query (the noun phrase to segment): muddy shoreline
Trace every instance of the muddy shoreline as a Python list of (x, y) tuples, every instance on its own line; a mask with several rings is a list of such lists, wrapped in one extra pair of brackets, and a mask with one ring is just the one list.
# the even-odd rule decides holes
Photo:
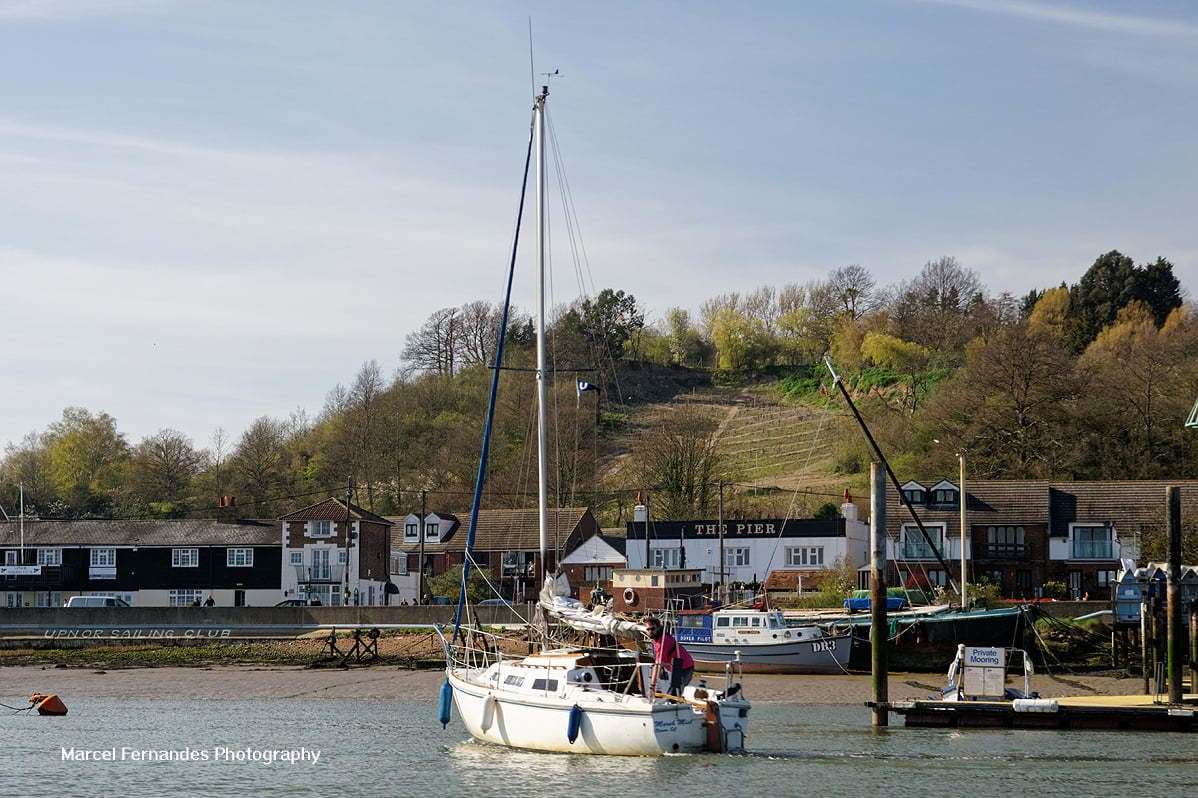
[[(0, 702), (11, 703), (35, 691), (58, 693), (69, 703), (91, 698), (153, 700), (190, 700), (331, 699), (426, 701), (432, 706), (443, 678), (440, 670), (408, 670), (386, 665), (345, 669), (335, 668), (316, 669), (297, 666), (228, 666), (95, 669), (24, 665), (0, 668)], [(746, 692), (754, 702), (860, 705), (870, 698), (869, 675), (749, 675), (745, 677)], [(1033, 688), (1046, 696), (1127, 694), (1137, 692), (1140, 680), (1089, 675), (1053, 677), (1040, 674), (1033, 679)], [(944, 681), (941, 674), (893, 673), (890, 678), (891, 700), (924, 699)]]

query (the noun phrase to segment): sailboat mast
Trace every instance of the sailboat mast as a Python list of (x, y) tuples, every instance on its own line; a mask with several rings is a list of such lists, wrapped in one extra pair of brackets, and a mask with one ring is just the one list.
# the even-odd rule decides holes
[(547, 571), (546, 554), (548, 538), (547, 443), (547, 374), (545, 336), (546, 314), (545, 279), (546, 197), (545, 144), (545, 105), (548, 94), (548, 86), (543, 86), (541, 94), (536, 97), (535, 116), (537, 227), (538, 303), (536, 338), (537, 369), (536, 373), (538, 434), (538, 505), (540, 584), (544, 583)]

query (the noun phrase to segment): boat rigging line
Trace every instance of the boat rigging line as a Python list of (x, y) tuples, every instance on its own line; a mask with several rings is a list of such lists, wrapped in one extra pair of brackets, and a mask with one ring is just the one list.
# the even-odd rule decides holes
[[(960, 588), (952, 577), (950, 569), (939, 548), (932, 539), (919, 516), (904, 493), (898, 479), (855, 404), (852, 400), (840, 376), (835, 370), (830, 358), (825, 356), (824, 361), (833, 379), (833, 383), (837, 387), (877, 458), (885, 470), (897, 494), (900, 501), (907, 510), (914, 521), (924, 540), (943, 569), (947, 580), (953, 589), (960, 595)], [(965, 501), (965, 497), (961, 496), (959, 501)]]
[[(511, 296), (528, 180), (533, 148), (534, 126), (530, 123), (529, 136), (508, 273), (501, 322), (498, 328), (495, 355), (496, 366), (502, 363), (511, 303)], [(491, 434), (495, 415), (500, 370), (492, 370), (492, 378), (475, 487), (473, 494), (470, 519), (465, 550), (472, 551), (476, 532), (483, 490), (485, 485)], [(459, 635), (469, 579), (470, 559), (465, 559), (463, 565), (459, 597), (454, 616), (454, 637)]]

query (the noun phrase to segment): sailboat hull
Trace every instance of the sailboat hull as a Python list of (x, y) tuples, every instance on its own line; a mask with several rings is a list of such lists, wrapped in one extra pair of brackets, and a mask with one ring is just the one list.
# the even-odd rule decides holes
[[(583, 692), (576, 696), (547, 694), (543, 699), (513, 695), (472, 682), (468, 669), (451, 669), (448, 674), (458, 715), (473, 738), (489, 743), (534, 751), (604, 755), (645, 756), (712, 750), (704, 708), (700, 704), (658, 701), (651, 703), (640, 695), (621, 695), (606, 691)], [(747, 702), (726, 702), (718, 706), (725, 750), (743, 750), (747, 725)], [(577, 736), (573, 742), (569, 740), (573, 707), (580, 707), (580, 720), (576, 720)]]

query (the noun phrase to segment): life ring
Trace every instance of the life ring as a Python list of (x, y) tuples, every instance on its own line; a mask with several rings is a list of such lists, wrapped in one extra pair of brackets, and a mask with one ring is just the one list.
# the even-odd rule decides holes
[(623, 598), (625, 603), (630, 606), (635, 606), (639, 600), (635, 590), (630, 587), (626, 587), (623, 593)]

